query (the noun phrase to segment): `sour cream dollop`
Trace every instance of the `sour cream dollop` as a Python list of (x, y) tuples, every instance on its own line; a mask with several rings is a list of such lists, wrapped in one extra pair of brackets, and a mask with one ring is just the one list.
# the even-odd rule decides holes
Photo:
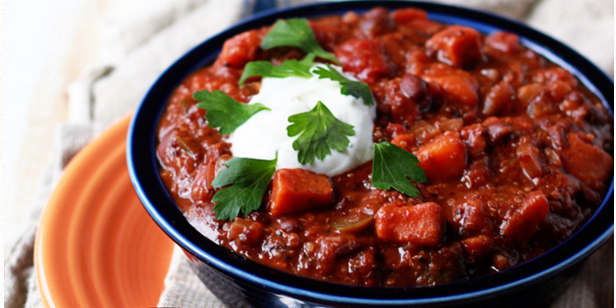
[[(319, 79), (314, 73), (312, 78), (293, 77), (279, 78), (264, 77), (262, 81), (260, 92), (251, 98), (248, 104), (260, 103), (272, 110), (259, 112), (238, 128), (226, 140), (232, 144), (231, 149), (235, 157), (272, 160), (278, 154), (276, 169), (291, 168), (301, 168), (330, 176), (340, 174), (372, 159), (372, 140), (373, 122), (376, 116), (375, 106), (365, 105), (363, 101), (350, 95), (340, 94), (341, 86), (339, 82), (328, 79)], [(344, 152), (339, 152), (333, 149), (323, 160), (316, 159), (312, 165), (301, 165), (297, 159), (298, 152), (293, 149), (292, 144), (297, 137), (288, 137), (286, 128), (291, 124), (287, 119), (292, 115), (309, 111), (313, 109), (320, 100), (332, 113), (339, 120), (353, 126), (356, 135), (348, 137), (350, 143)], [(353, 80), (357, 80), (352, 76), (342, 72), (339, 66), (332, 66), (347, 78)], [(314, 65), (312, 70), (320, 65)]]

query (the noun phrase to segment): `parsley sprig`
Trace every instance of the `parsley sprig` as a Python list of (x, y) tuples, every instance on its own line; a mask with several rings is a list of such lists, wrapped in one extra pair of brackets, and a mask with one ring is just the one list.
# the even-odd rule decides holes
[(277, 161), (277, 157), (272, 160), (262, 160), (246, 158), (232, 158), (224, 164), (229, 168), (221, 170), (212, 183), (212, 187), (219, 188), (230, 185), (217, 192), (213, 197), (212, 201), (217, 202), (214, 207), (214, 211), (218, 220), (232, 220), (236, 218), (241, 210), (243, 215), (247, 215), (256, 210), (260, 207), (270, 181), (274, 174)]
[(366, 83), (359, 81), (354, 81), (349, 79), (345, 77), (335, 69), (329, 65), (325, 65), (325, 67), (321, 66), (312, 71), (319, 76), (319, 79), (330, 79), (339, 82), (342, 87), (341, 90), (341, 94), (346, 95), (350, 95), (363, 100), (364, 104), (369, 105), (374, 105), (374, 103), (370, 88)]
[(294, 59), (285, 61), (276, 67), (269, 61), (254, 61), (247, 63), (241, 76), (239, 84), (243, 85), (245, 80), (251, 77), (255, 76), (268, 77), (281, 78), (294, 76), (308, 78), (312, 77), (310, 70), (316, 55), (309, 53), (305, 58), (300, 61)]
[(263, 39), (260, 46), (264, 49), (287, 46), (299, 48), (308, 53), (311, 53), (320, 58), (334, 62), (339, 63), (334, 54), (326, 51), (319, 45), (313, 32), (308, 23), (308, 20), (304, 18), (293, 18), (295, 19), (282, 20), (278, 20)]
[(206, 118), (210, 127), (219, 128), (219, 133), (223, 135), (227, 135), (233, 132), (255, 114), (261, 111), (270, 109), (259, 103), (249, 104), (242, 104), (223, 92), (218, 90), (211, 92), (203, 90), (194, 93), (193, 98), (199, 102), (196, 107), (207, 110)]
[(424, 184), (427, 180), (424, 170), (418, 166), (419, 162), (418, 158), (411, 153), (388, 142), (381, 142), (374, 144), (372, 179), (372, 184), (376, 187), (385, 190), (394, 189), (400, 192), (415, 198), (419, 196), (420, 192), (409, 179)]
[(322, 160), (331, 153), (330, 148), (342, 153), (349, 145), (350, 142), (347, 136), (355, 136), (353, 126), (345, 123), (336, 118), (326, 106), (320, 100), (315, 107), (310, 111), (293, 115), (287, 119), (292, 124), (287, 127), (287, 132), (289, 137), (299, 136), (292, 144), (294, 150), (298, 151), (298, 161), (302, 164), (312, 164), (316, 158)]

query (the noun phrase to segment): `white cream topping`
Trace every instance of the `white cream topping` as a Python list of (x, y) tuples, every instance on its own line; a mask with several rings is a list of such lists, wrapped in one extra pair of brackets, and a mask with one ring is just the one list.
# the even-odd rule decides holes
[[(339, 82), (328, 79), (319, 79), (314, 73), (312, 78), (291, 77), (281, 78), (263, 77), (260, 92), (251, 98), (249, 104), (260, 103), (271, 109), (259, 112), (238, 128), (226, 140), (232, 144), (231, 149), (235, 157), (272, 160), (278, 152), (277, 169), (290, 168), (301, 168), (330, 176), (340, 174), (372, 159), (372, 140), (373, 122), (376, 116), (375, 106), (364, 105), (363, 100), (349, 95), (340, 94), (341, 86)], [(292, 115), (309, 111), (315, 107), (319, 100), (326, 105), (333, 115), (341, 121), (353, 126), (356, 135), (348, 137), (351, 145), (343, 152), (339, 152), (333, 149), (323, 160), (316, 159), (312, 165), (303, 165), (298, 162), (298, 152), (293, 149), (292, 145), (297, 136), (290, 138), (287, 134), (288, 118)], [(351, 76), (342, 72), (341, 68), (332, 66), (347, 78), (353, 80), (358, 80)]]

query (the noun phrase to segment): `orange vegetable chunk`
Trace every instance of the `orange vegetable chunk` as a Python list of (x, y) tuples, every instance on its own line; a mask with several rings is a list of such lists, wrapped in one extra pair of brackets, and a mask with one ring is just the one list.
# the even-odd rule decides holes
[(485, 42), (486, 46), (504, 53), (512, 55), (519, 51), (522, 47), (519, 41), (518, 35), (511, 33), (500, 31), (496, 31), (485, 37)]
[(392, 242), (407, 242), (418, 245), (427, 246), (438, 246), (441, 242), (443, 235), (443, 219), (441, 207), (435, 203), (429, 202), (412, 206), (398, 206), (394, 204), (389, 204), (385, 205), (378, 210), (376, 214), (375, 226), (377, 235), (381, 240)]
[(331, 204), (333, 199), (333, 188), (327, 176), (319, 174), (303, 169), (280, 169), (275, 172), (272, 184), (272, 191), (269, 202), (269, 211), (275, 215), (302, 211), (317, 208)]
[(427, 12), (423, 10), (412, 8), (405, 8), (403, 9), (398, 9), (390, 13), (391, 19), (393, 19), (395, 23), (399, 24), (403, 24), (420, 19), (421, 20), (428, 20)]
[(523, 243), (536, 232), (540, 224), (544, 221), (546, 216), (550, 211), (549, 203), (544, 194), (540, 191), (533, 191), (526, 196), (520, 208), (517, 209), (510, 218), (503, 223), (501, 227), (501, 232), (506, 239), (512, 240), (518, 243)]
[(416, 155), (420, 161), (419, 165), (425, 172), (429, 182), (445, 180), (460, 176), (466, 167), (467, 155), (465, 146), (460, 137), (459, 132), (448, 132), (438, 136), (425, 145), (418, 149)]
[(434, 65), (428, 70), (424, 72), (421, 76), (428, 84), (428, 92), (432, 95), (442, 97), (446, 100), (452, 103), (469, 106), (474, 106), (478, 104), (479, 100), (478, 90), (479, 88), (479, 82), (470, 74), (463, 70), (453, 69), (442, 64)]
[(217, 62), (221, 62), (222, 65), (226, 66), (226, 65), (238, 68), (242, 67), (248, 62), (254, 60), (262, 38), (259, 30), (253, 30), (239, 34), (227, 40), (224, 44), (220, 55)]
[(471, 28), (458, 25), (453, 25), (437, 33), (426, 42), (426, 48), (430, 51), (435, 52), (438, 60), (443, 63), (456, 67), (471, 67), (481, 62), (483, 56), (480, 43), (480, 36), (478, 32)]
[(567, 139), (569, 146), (563, 153), (563, 161), (564, 169), (570, 174), (574, 176), (584, 184), (595, 190), (599, 190), (603, 189), (605, 182), (612, 173), (614, 164), (613, 159), (609, 154), (590, 143), (585, 142), (578, 134), (571, 133), (567, 135)]
[(480, 235), (478, 236), (472, 237), (462, 240), (462, 244), (468, 255), (474, 261), (479, 260), (483, 258), (491, 251), (493, 242), (492, 238), (491, 238), (486, 235)]

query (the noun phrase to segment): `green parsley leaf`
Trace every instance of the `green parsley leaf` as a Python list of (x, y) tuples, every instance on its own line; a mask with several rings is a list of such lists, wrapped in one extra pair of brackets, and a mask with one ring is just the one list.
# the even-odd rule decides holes
[(326, 65), (326, 67), (317, 67), (313, 72), (318, 75), (319, 75), (319, 79), (330, 79), (334, 81), (338, 81), (342, 87), (341, 90), (341, 94), (346, 95), (350, 95), (362, 99), (365, 105), (374, 105), (374, 103), (370, 88), (365, 82), (355, 81), (348, 79), (332, 67), (330, 65)]
[(206, 117), (209, 126), (219, 128), (219, 133), (223, 135), (227, 135), (233, 132), (255, 114), (263, 110), (271, 110), (260, 103), (250, 104), (245, 104), (237, 101), (223, 92), (217, 90), (213, 92), (204, 90), (193, 93), (193, 98), (200, 102), (196, 107), (207, 110)]
[(285, 46), (298, 47), (306, 52), (315, 54), (317, 57), (337, 63), (339, 63), (334, 54), (326, 51), (319, 45), (312, 30), (309, 25), (307, 19), (303, 18), (293, 18), (295, 19), (282, 20), (278, 20), (263, 39), (260, 46), (264, 49), (268, 49)]
[(376, 187), (384, 190), (388, 190), (392, 188), (400, 192), (415, 198), (419, 196), (420, 192), (408, 179), (418, 182), (423, 183), (427, 181), (424, 170), (418, 166), (419, 162), (418, 158), (411, 153), (388, 142), (381, 142), (374, 145), (372, 180), (372, 184)]
[(312, 76), (310, 69), (314, 61), (315, 55), (311, 53), (308, 53), (305, 58), (300, 61), (294, 59), (285, 61), (278, 66), (274, 66), (270, 61), (254, 61), (247, 63), (240, 79), (240, 85), (243, 85), (246, 79), (254, 76), (269, 77), (281, 78), (293, 76), (309, 78)]
[(330, 148), (342, 152), (347, 148), (350, 142), (347, 136), (355, 136), (353, 126), (345, 123), (337, 119), (320, 100), (315, 107), (310, 111), (293, 115), (288, 118), (289, 122), (294, 123), (287, 127), (287, 132), (289, 137), (293, 137), (301, 134), (293, 143), (293, 149), (298, 151), (298, 161), (302, 164), (312, 164), (316, 158), (323, 160), (325, 156), (330, 154)]
[(212, 183), (212, 187), (219, 188), (229, 185), (231, 185), (218, 191), (213, 197), (212, 201), (216, 203), (213, 210), (218, 220), (232, 220), (236, 218), (241, 210), (243, 215), (247, 215), (259, 208), (270, 181), (274, 174), (277, 161), (277, 157), (272, 160), (262, 160), (246, 158), (233, 158), (226, 162), (227, 168), (220, 171)]

